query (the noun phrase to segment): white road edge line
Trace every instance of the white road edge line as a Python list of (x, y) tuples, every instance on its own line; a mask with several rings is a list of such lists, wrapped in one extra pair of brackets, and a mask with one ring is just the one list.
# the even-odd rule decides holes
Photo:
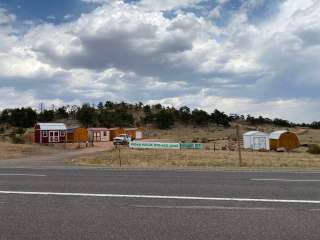
[(0, 176), (24, 176), (39, 177), (45, 177), (48, 175), (34, 174), (26, 174), (10, 173), (0, 173)]
[(216, 206), (173, 206), (163, 205), (165, 206), (159, 205), (130, 205), (130, 206), (138, 208), (150, 208), (169, 209), (178, 209), (197, 210), (240, 210), (244, 210), (263, 211), (272, 211), (279, 210), (279, 208), (272, 208), (246, 207), (234, 207)]
[(138, 195), (116, 194), (104, 194), (82, 193), (72, 193), (50, 192), (35, 192), (13, 191), (0, 191), (0, 194), (26, 195), (62, 196), (67, 196), (90, 197), (113, 198), (149, 199), (162, 199), (185, 200), (192, 200), (215, 201), (223, 201), (246, 202), (261, 202), (284, 203), (292, 203), (315, 204), (320, 204), (320, 200), (297, 200), (275, 199), (266, 199), (244, 198), (226, 198), (208, 197), (186, 196), (176, 196), (154, 195)]
[(270, 181), (285, 182), (320, 182), (320, 180), (318, 179), (282, 179), (272, 178), (270, 179), (249, 179), (252, 181)]

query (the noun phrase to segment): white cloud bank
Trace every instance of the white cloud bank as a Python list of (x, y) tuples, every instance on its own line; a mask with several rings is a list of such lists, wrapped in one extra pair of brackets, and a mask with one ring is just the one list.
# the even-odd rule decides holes
[[(311, 121), (320, 119), (320, 113), (316, 110), (319, 104), (320, 76), (320, 4), (319, 0), (288, 0), (278, 4), (278, 12), (258, 23), (250, 20), (249, 15), (251, 10), (263, 5), (263, 1), (248, 1), (238, 10), (232, 12), (231, 20), (222, 25), (216, 24), (215, 19), (220, 17), (227, 1), (222, 1), (205, 15), (197, 15), (191, 11), (181, 10), (186, 7), (199, 7), (200, 0), (161, 1), (145, 0), (130, 4), (119, 1), (98, 1), (102, 4), (91, 12), (71, 22), (58, 25), (44, 24), (32, 26), (24, 35), (12, 26), (17, 17), (0, 8), (0, 93), (7, 93), (5, 100), (0, 98), (0, 107), (27, 105), (37, 106), (40, 101), (57, 104), (88, 101), (93, 102), (110, 99), (131, 101), (158, 102), (180, 106), (185, 105), (211, 110), (218, 108), (229, 113), (244, 113), (287, 118), (294, 121)], [(164, 16), (162, 10), (171, 10), (173, 15), (169, 18)], [(15, 96), (20, 96), (25, 99), (20, 102)]]

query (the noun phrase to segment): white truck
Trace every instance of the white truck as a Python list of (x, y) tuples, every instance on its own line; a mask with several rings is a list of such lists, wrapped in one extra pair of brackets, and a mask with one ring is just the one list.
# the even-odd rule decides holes
[(113, 140), (113, 144), (116, 145), (125, 145), (129, 144), (130, 140), (131, 142), (131, 137), (127, 134), (120, 134), (119, 136), (114, 138)]

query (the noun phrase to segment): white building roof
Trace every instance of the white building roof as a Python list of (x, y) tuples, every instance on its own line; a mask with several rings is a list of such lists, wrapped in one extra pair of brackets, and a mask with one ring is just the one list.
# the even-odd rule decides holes
[(279, 139), (282, 134), (288, 132), (287, 130), (281, 130), (279, 131), (275, 131), (271, 133), (270, 134), (270, 139)]
[(265, 136), (269, 135), (263, 132), (257, 131), (248, 131), (250, 132), (246, 132), (246, 133), (242, 135), (247, 136)]
[(63, 123), (37, 123), (39, 124), (36, 124), (40, 126), (40, 130), (67, 130), (66, 125)]

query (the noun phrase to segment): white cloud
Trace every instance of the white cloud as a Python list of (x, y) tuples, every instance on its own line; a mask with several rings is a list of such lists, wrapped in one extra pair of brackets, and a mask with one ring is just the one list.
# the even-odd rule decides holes
[[(57, 25), (48, 24), (30, 25), (30, 30), (24, 35), (14, 34), (17, 30), (11, 24), (16, 18), (4, 10), (0, 10), (0, 91), (12, 92), (9, 98), (21, 93), (27, 94), (25, 103), (33, 105), (38, 101), (54, 101), (58, 102), (114, 100), (141, 101), (148, 101), (191, 106), (211, 110), (216, 107), (227, 112), (247, 113), (303, 121), (317, 120), (320, 116), (317, 111), (320, 69), (320, 24), (318, 18), (320, 14), (320, 2), (316, 0), (289, 0), (282, 2), (274, 16), (257, 23), (250, 21), (248, 11), (264, 6), (265, 1), (259, 0), (246, 1), (238, 11), (231, 11), (230, 21), (218, 26), (210, 17), (219, 17), (226, 1), (219, 0), (208, 18), (189, 11), (180, 11), (185, 7), (196, 6), (201, 0), (159, 1), (145, 0), (129, 4), (119, 1), (85, 0), (102, 3), (94, 11), (82, 15), (78, 19)], [(176, 12), (169, 18), (164, 16), (163, 10), (173, 10)], [(10, 103), (0, 100), (0, 107)], [(18, 106), (19, 102), (11, 101)]]
[(16, 20), (16, 16), (12, 14), (8, 14), (6, 10), (7, 9), (1, 8), (0, 9), (0, 24), (5, 24), (13, 22)]
[(147, 102), (150, 104), (160, 103), (166, 106), (173, 106), (177, 108), (184, 106), (189, 106), (193, 109), (198, 108), (209, 112), (210, 113), (216, 109), (220, 109), (229, 114), (234, 114), (234, 113), (246, 115), (247, 113), (257, 117), (262, 116), (272, 118), (293, 119), (298, 122), (311, 122), (320, 117), (319, 116), (318, 112), (314, 111), (319, 105), (320, 99), (307, 99), (309, 98), (301, 99), (271, 100), (264, 102), (257, 101), (249, 98), (229, 98), (218, 96), (207, 95), (206, 90), (194, 95), (188, 95), (177, 97), (158, 100), (151, 100)]

